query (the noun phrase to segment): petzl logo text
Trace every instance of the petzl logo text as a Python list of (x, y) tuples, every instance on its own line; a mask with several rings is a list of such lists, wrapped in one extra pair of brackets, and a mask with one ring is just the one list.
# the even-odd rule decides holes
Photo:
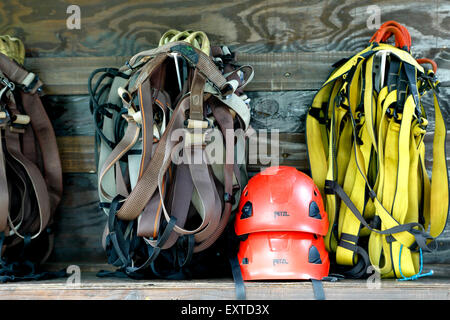
[(285, 259), (273, 259), (273, 266), (275, 266), (281, 264), (288, 264), (288, 261)]
[(281, 217), (283, 217), (290, 216), (287, 211), (275, 211), (274, 214), (274, 218)]

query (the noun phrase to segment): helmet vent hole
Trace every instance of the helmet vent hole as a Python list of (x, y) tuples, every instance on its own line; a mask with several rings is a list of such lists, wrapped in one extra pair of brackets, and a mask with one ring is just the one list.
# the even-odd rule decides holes
[(312, 245), (309, 250), (308, 258), (308, 262), (314, 264), (322, 264), (321, 257), (320, 259), (320, 254), (317, 248), (313, 245)]
[(242, 208), (242, 213), (240, 217), (241, 221), (243, 219), (246, 219), (252, 216), (252, 203), (249, 201), (247, 201)]
[(322, 219), (322, 217), (320, 213), (320, 210), (316, 202), (314, 201), (313, 200), (310, 204), (309, 211), (309, 217), (316, 219)]
[(246, 265), (249, 264), (248, 257), (247, 259), (246, 257), (242, 259), (242, 264)]
[(314, 190), (314, 196), (318, 196), (318, 194), (315, 188)]
[(247, 196), (248, 194), (248, 190), (246, 190), (244, 196)]

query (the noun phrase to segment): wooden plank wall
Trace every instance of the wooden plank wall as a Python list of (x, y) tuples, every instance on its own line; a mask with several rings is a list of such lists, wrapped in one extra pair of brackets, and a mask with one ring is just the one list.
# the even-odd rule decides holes
[[(360, 1), (350, 0), (342, 1), (248, 0), (234, 1), (202, 0), (185, 1), (181, 0), (133, 0), (129, 1), (111, 0), (50, 0), (46, 1), (22, 0), (3, 0), (0, 5), (0, 29), (2, 33), (13, 33), (26, 41), (28, 55), (37, 57), (74, 56), (105, 56), (130, 55), (138, 51), (155, 45), (162, 33), (171, 28), (182, 30), (187, 29), (200, 29), (209, 33), (212, 43), (226, 43), (247, 52), (326, 51), (353, 51), (363, 48), (373, 33), (367, 26), (367, 21), (370, 15), (367, 11), (368, 6), (377, 5), (380, 9), (381, 21), (395, 20), (407, 26), (411, 33), (416, 51), (448, 47), (449, 24), (448, 17), (449, 6), (448, 2), (437, 0), (419, 1), (415, 0), (373, 1), (368, 0)], [(81, 10), (81, 30), (70, 30), (66, 27), (67, 11), (68, 5), (78, 5)]]
[[(412, 1), (403, 0), (385, 1), (358, 1), (354, 0), (304, 1), (245, 0), (235, 1), (200, 0), (186, 1), (179, 0), (131, 1), (107, 0), (50, 0), (46, 1), (26, 0), (1, 0), (0, 5), (0, 34), (10, 34), (20, 37), (26, 45), (27, 67), (38, 72), (47, 84), (44, 101), (57, 133), (65, 170), (65, 187), (63, 201), (58, 213), (57, 237), (51, 261), (69, 263), (76, 261), (105, 262), (105, 257), (99, 242), (106, 216), (98, 209), (95, 168), (93, 157), (93, 127), (88, 107), (89, 100), (86, 88), (87, 76), (96, 66), (119, 66), (125, 58), (141, 50), (154, 47), (163, 33), (170, 28), (203, 30), (208, 34), (212, 43), (229, 45), (237, 53), (240, 62), (253, 64), (257, 72), (255, 80), (249, 87), (249, 96), (252, 100), (252, 127), (257, 128), (277, 129), (281, 131), (283, 163), (307, 170), (304, 143), (304, 123), (307, 108), (320, 84), (324, 81), (332, 63), (365, 47), (374, 31), (368, 28), (369, 6), (376, 5), (380, 9), (381, 21), (396, 20), (408, 28), (412, 36), (414, 57), (431, 57), (439, 64), (438, 76), (442, 83), (441, 96), (444, 116), (450, 126), (450, 106), (448, 99), (450, 92), (450, 3), (438, 0)], [(437, 253), (425, 255), (428, 263), (450, 263), (450, 224), (439, 240), (439, 249)], [(81, 10), (81, 30), (69, 30), (66, 25), (68, 5), (78, 5)]]

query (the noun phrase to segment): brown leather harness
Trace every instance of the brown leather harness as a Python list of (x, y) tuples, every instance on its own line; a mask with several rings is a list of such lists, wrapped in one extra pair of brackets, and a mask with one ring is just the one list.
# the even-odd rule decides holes
[[(178, 250), (181, 246), (185, 253), (185, 259), (178, 259), (177, 271), (188, 264), (193, 254), (201, 252), (211, 247), (223, 233), (231, 217), (241, 190), (246, 184), (245, 163), (236, 163), (234, 136), (229, 142), (225, 137), (239, 129), (246, 130), (248, 125), (241, 116), (222, 100), (229, 96), (240, 96), (244, 85), (250, 80), (247, 75), (243, 75), (231, 64), (226, 65), (224, 70), (220, 70), (212, 58), (196, 48), (182, 41), (164, 44), (159, 48), (142, 52), (132, 57), (126, 65), (113, 73), (121, 75), (121, 85), (118, 89), (122, 105), (128, 112), (121, 117), (126, 121), (126, 129), (120, 139), (114, 141), (113, 146), (99, 164), (99, 193), (109, 217), (104, 242), (111, 263), (119, 267), (129, 275), (153, 266), (156, 259), (162, 251)], [(208, 136), (214, 130), (219, 133), (224, 152), (224, 159), (230, 160), (216, 166), (207, 163)], [(131, 183), (130, 163), (125, 161), (138, 143), (142, 144), (141, 160), (136, 184)], [(181, 58), (186, 71), (182, 90), (176, 90), (172, 56), (174, 52)], [(149, 252), (144, 255), (140, 267), (132, 248), (133, 244), (145, 244)], [(156, 138), (154, 129), (157, 121), (156, 113), (164, 113), (164, 132)], [(183, 161), (176, 163), (172, 161), (180, 155)], [(222, 53), (220, 49), (214, 48), (218, 56)], [(250, 112), (246, 105), (244, 112)], [(94, 100), (93, 104), (99, 106), (98, 102)], [(109, 184), (114, 181), (114, 188)]]
[[(61, 164), (55, 134), (39, 95), (43, 84), (35, 74), (29, 72), (8, 57), (0, 53), (0, 158), (0, 229), (2, 244), (2, 276), (1, 280), (5, 281), (27, 277), (34, 277), (30, 274), (17, 274), (11, 266), (11, 262), (17, 264), (19, 260), (36, 263), (41, 263), (47, 260), (52, 250), (53, 244), (53, 234), (50, 229), (56, 209), (61, 199), (62, 193), (62, 175)], [(34, 247), (35, 242), (41, 249)], [(33, 252), (30, 256), (25, 251)]]

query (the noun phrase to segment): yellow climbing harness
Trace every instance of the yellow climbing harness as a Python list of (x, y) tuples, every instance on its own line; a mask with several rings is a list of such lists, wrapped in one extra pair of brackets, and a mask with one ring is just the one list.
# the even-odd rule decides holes
[[(400, 48), (374, 40), (369, 47), (343, 62), (339, 63), (314, 98), (307, 117), (307, 145), (312, 177), (326, 199), (326, 209), (330, 222), (330, 227), (325, 239), (328, 252), (334, 253), (336, 269), (348, 276), (359, 278), (367, 274), (370, 264), (384, 277), (407, 278), (419, 277), (422, 270), (422, 250), (430, 250), (445, 227), (448, 213), (449, 193), (445, 146), (446, 130), (437, 95), (438, 83), (433, 71), (424, 69), (409, 53), (406, 45)], [(422, 99), (427, 92), (432, 94), (434, 105), (434, 118), (433, 165), (431, 182), (425, 164), (425, 152), (424, 137), (428, 123)], [(398, 41), (399, 34), (394, 32)]]

